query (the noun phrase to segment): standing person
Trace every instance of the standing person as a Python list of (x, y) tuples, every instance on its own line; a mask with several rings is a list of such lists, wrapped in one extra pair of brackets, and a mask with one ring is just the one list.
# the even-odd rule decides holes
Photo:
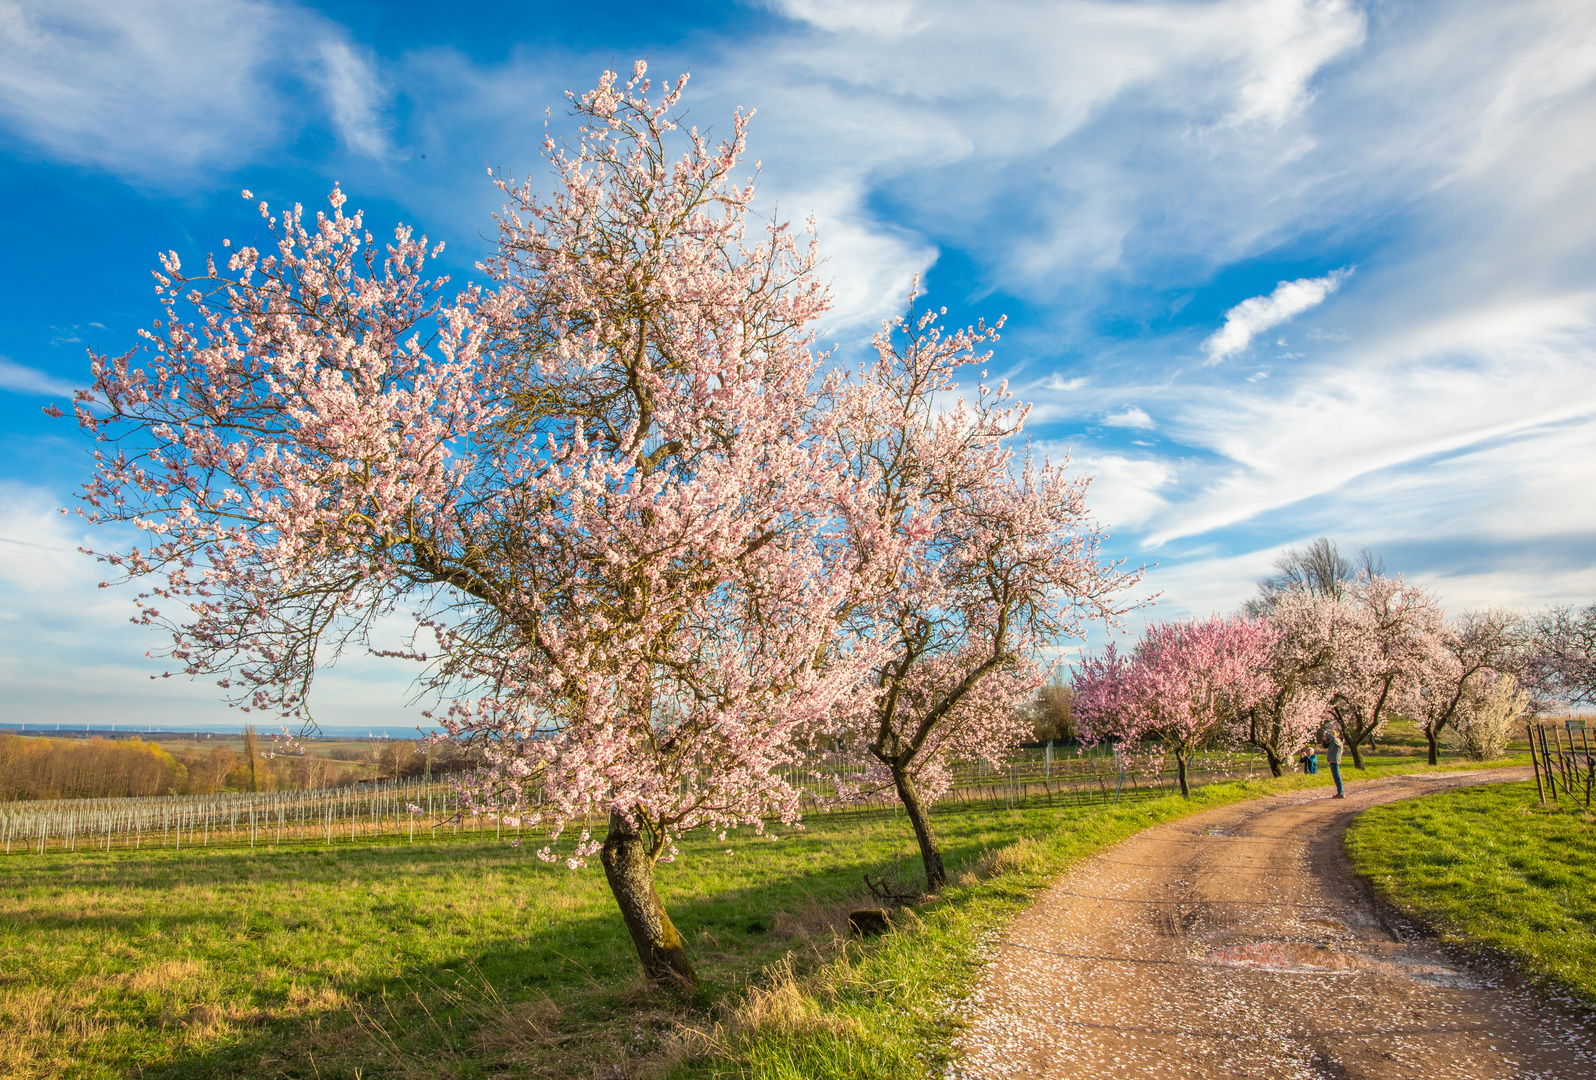
[(1343, 782), (1340, 767), (1342, 748), (1333, 725), (1327, 725), (1323, 732), (1327, 761), (1338, 792), (1333, 798), (1341, 799), (1345, 798)]

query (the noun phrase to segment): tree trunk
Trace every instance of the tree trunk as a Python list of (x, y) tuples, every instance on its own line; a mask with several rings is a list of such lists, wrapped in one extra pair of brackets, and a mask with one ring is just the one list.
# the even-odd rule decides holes
[(1261, 748), (1264, 750), (1269, 767), (1273, 776), (1278, 778), (1284, 775), (1283, 766), (1283, 758), (1276, 751), (1273, 747), (1265, 745)]
[(1180, 791), (1183, 797), (1189, 797), (1189, 790), (1187, 772), (1187, 762), (1184, 754), (1178, 750), (1174, 753), (1177, 760), (1177, 768)]
[(684, 947), (654, 887), (655, 860), (645, 846), (639, 833), (623, 815), (612, 811), (607, 835), (600, 852), (607, 879), (638, 953), (645, 975), (656, 984), (697, 989), (698, 980)]
[(910, 776), (905, 768), (894, 765), (892, 771), (896, 789), (915, 832), (922, 856), (926, 877), (928, 893), (938, 893), (945, 885), (947, 876), (942, 857), (929, 821), (927, 811)]
[(1348, 740), (1348, 748), (1351, 754), (1355, 769), (1362, 770), (1365, 768), (1361, 749), (1361, 740)]
[(1428, 745), (1428, 764), (1433, 766), (1438, 764), (1438, 732), (1430, 728), (1426, 728), (1425, 733)]

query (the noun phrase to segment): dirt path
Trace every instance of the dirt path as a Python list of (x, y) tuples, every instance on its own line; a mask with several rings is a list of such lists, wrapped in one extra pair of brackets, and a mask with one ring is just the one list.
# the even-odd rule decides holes
[(1498, 972), (1470, 971), (1384, 913), (1343, 854), (1343, 831), (1358, 812), (1373, 805), (1466, 784), (1524, 778), (1528, 769), (1385, 778), (1349, 785), (1347, 800), (1331, 800), (1322, 789), (1242, 803), (1151, 828), (1075, 868), (1009, 927), (973, 999), (973, 1023), (960, 1039), (965, 1060), (952, 1075), (973, 1080), (1002, 1077), (1307, 1078), (1596, 1078), (1596, 1025), (1584, 1011), (1538, 999)]

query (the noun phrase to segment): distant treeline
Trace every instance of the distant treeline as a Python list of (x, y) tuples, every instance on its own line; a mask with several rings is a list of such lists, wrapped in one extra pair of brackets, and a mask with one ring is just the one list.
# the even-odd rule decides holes
[[(137, 739), (62, 739), (0, 734), (0, 802), (39, 799), (132, 797), (177, 794), (208, 794), (224, 791), (273, 791), (345, 786), (377, 776), (396, 778), (457, 771), (474, 764), (471, 758), (453, 746), (434, 748), (431, 763), (415, 742), (393, 741), (367, 752), (335, 751), (330, 757), (313, 754), (268, 757), (259, 750), (253, 731), (248, 731), (243, 752), (220, 746), (205, 751), (180, 748), (174, 751)], [(360, 762), (365, 770), (345, 762)]]

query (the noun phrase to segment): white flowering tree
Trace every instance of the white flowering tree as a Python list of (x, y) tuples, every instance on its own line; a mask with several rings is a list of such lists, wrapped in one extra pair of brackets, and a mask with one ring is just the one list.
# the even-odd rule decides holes
[(484, 745), (491, 766), (474, 797), (499, 812), (523, 814), (558, 840), (567, 824), (596, 812), (609, 824), (601, 842), (583, 833), (563, 855), (573, 866), (598, 853), (646, 974), (660, 982), (692, 982), (696, 975), (654, 887), (654, 869), (683, 831), (794, 819), (799, 798), (776, 771), (861, 677), (837, 638), (838, 616), (858, 593), (845, 544), (829, 524), (858, 482), (839, 466), (825, 415), (816, 409), (810, 327), (828, 303), (807, 247), (778, 225), (750, 238), (745, 224), (753, 186), (734, 181), (748, 117), (739, 114), (720, 145), (675, 124), (681, 82), (651, 102), (641, 63), (629, 82), (610, 74), (573, 105), (585, 125), (574, 149), (545, 146), (560, 185), (547, 201), (508, 180), (492, 289), (446, 298), (425, 267), (437, 250), (401, 228), (381, 247), (335, 190), (330, 214), (260, 211), (277, 238), (274, 251), (246, 247), (190, 278), (171, 254), (158, 278), (163, 317), (147, 335), (147, 353), (96, 359), (94, 391), (82, 394), (77, 417), (103, 446), (84, 496), (94, 519), (135, 524), (149, 544), (101, 556), (143, 586), (139, 619), (170, 630), (179, 671), (215, 675), (242, 705), (304, 716), (313, 673), (348, 647), (370, 647), (378, 619), (413, 619), (411, 645), (377, 652), (417, 662), (451, 733)]
[[(1089, 480), (1015, 454), (1028, 408), (1014, 402), (1004, 384), (988, 389), (981, 346), (996, 338), (998, 326), (943, 333), (936, 309), (915, 315), (887, 325), (875, 339), (876, 361), (834, 392), (834, 437), (852, 484), (845, 507), (860, 598), (847, 609), (845, 622), (859, 655), (875, 654), (861, 692), (838, 711), (836, 733), (872, 767), (866, 782), (896, 792), (916, 833), (930, 892), (942, 888), (946, 873), (928, 807), (949, 785), (949, 762), (976, 757), (998, 758), (1023, 741), (1032, 729), (1020, 704), (1048, 678), (1038, 651), (1063, 638), (1080, 637), (1087, 619), (1113, 620), (1125, 609), (1121, 594), (1141, 577), (1100, 558), (1101, 534), (1084, 501)], [(959, 392), (960, 370), (980, 374), (971, 392)]]

